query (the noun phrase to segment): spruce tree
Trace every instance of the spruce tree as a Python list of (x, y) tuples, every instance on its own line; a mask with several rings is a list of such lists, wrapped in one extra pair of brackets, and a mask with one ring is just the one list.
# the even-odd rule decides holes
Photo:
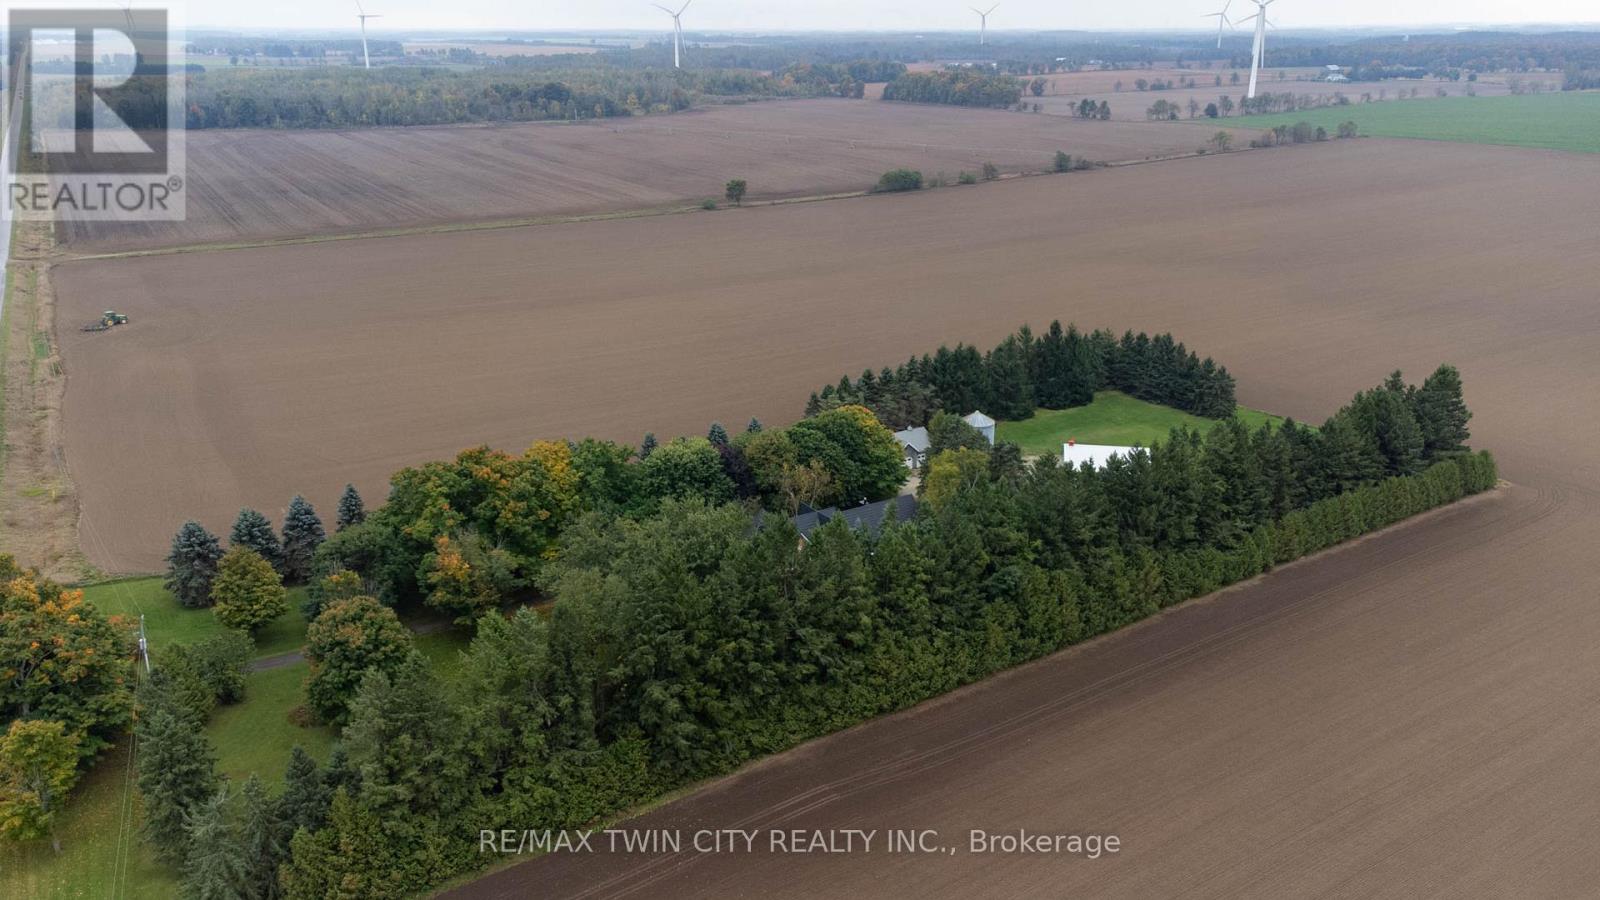
[(708, 439), (713, 446), (721, 447), (727, 445), (729, 441), (729, 437), (725, 428), (720, 422), (713, 422), (708, 431)]
[(1446, 364), (1439, 367), (1412, 396), (1414, 412), (1423, 433), (1425, 459), (1432, 461), (1440, 456), (1463, 452), (1470, 434), (1466, 424), (1472, 415), (1464, 403), (1460, 374), (1454, 366)]
[(268, 794), (257, 775), (252, 774), (242, 787), (240, 815), (237, 838), (244, 867), (245, 896), (254, 900), (277, 900), (282, 894), (277, 876), (279, 867), (286, 857), (289, 834), (281, 813), (281, 804)]
[(351, 526), (361, 524), (365, 518), (364, 504), (359, 493), (353, 484), (347, 484), (338, 503), (336, 525), (336, 531), (342, 531)]
[(285, 773), (285, 786), (279, 802), (282, 820), (286, 831), (291, 832), (300, 829), (314, 830), (324, 824), (331, 795), (331, 788), (315, 760), (298, 744), (293, 747)]
[(184, 524), (175, 535), (167, 561), (169, 566), (165, 586), (184, 607), (197, 608), (209, 605), (212, 582), (216, 575), (223, 552), (218, 539), (197, 522), (189, 521)]
[(234, 523), (230, 537), (230, 546), (235, 547), (242, 546), (254, 551), (267, 561), (281, 574), (283, 570), (283, 550), (277, 535), (268, 519), (256, 510), (249, 508), (243, 508)]
[(746, 432), (752, 434), (761, 432), (763, 428), (762, 424), (757, 418), (752, 417), (747, 425)]
[(197, 803), (186, 817), (186, 825), (188, 850), (183, 863), (182, 895), (190, 900), (243, 900), (250, 897), (247, 864), (242, 848), (228, 820), (228, 794), (226, 786)]
[(647, 432), (644, 436), (641, 442), (638, 453), (638, 458), (642, 461), (648, 458), (654, 452), (658, 445), (657, 440), (653, 432)]
[(323, 526), (310, 503), (297, 494), (291, 501), (288, 507), (282, 531), (285, 579), (292, 583), (303, 583), (310, 578), (314, 550), (327, 538)]
[(145, 834), (155, 847), (158, 856), (169, 863), (180, 864), (188, 857), (189, 839), (186, 818), (211, 797), (218, 786), (212, 751), (199, 725), (170, 704), (160, 703), (147, 710), (138, 730), (138, 787), (144, 799)]

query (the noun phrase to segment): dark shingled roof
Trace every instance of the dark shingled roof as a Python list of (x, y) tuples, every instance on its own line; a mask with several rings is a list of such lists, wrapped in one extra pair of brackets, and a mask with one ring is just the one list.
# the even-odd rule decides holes
[(836, 518), (842, 518), (853, 529), (863, 528), (874, 535), (891, 515), (898, 521), (907, 521), (914, 517), (917, 509), (917, 501), (914, 495), (899, 495), (894, 498), (841, 511), (836, 507), (806, 512), (790, 520), (804, 539), (809, 539), (809, 534), (817, 528)]

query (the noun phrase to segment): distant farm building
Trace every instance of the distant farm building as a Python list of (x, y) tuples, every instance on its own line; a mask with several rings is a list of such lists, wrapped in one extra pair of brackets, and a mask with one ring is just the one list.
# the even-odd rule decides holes
[(802, 542), (808, 542), (810, 534), (820, 527), (835, 519), (842, 519), (853, 529), (864, 530), (870, 534), (876, 534), (887, 520), (908, 521), (916, 515), (917, 501), (915, 496), (906, 494), (882, 501), (844, 510), (832, 507), (821, 510), (808, 510), (790, 520), (800, 534)]
[(1110, 457), (1119, 455), (1126, 459), (1140, 448), (1135, 447), (1091, 444), (1081, 444), (1071, 440), (1063, 444), (1062, 463), (1075, 468), (1085, 463), (1099, 469), (1107, 465)]

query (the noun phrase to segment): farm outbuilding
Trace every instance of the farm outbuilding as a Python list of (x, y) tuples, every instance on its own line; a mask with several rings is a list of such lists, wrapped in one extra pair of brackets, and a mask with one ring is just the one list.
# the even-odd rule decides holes
[(1140, 448), (1136, 447), (1092, 444), (1080, 444), (1072, 439), (1063, 444), (1062, 463), (1075, 467), (1086, 463), (1096, 468), (1104, 467), (1112, 456), (1117, 455), (1127, 458)]

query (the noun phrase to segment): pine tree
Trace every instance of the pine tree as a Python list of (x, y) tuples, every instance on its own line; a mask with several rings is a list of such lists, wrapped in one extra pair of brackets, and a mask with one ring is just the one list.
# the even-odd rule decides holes
[(718, 447), (725, 446), (728, 444), (729, 438), (728, 434), (724, 426), (719, 422), (713, 422), (709, 428), (707, 437), (711, 444)]
[(1453, 365), (1441, 365), (1413, 395), (1412, 401), (1415, 415), (1423, 433), (1425, 459), (1432, 460), (1442, 456), (1465, 451), (1470, 434), (1466, 424), (1472, 415), (1464, 403), (1460, 374)]
[(310, 578), (313, 554), (326, 537), (323, 526), (310, 503), (297, 494), (290, 502), (285, 518), (282, 533), (283, 538), (284, 572), (286, 580), (292, 583), (303, 583)]
[(245, 896), (253, 900), (276, 900), (282, 895), (277, 877), (279, 866), (286, 859), (289, 834), (281, 813), (281, 805), (268, 794), (257, 775), (252, 773), (242, 788), (238, 841), (245, 870)]
[(761, 432), (763, 428), (762, 424), (757, 418), (752, 417), (747, 425), (746, 432), (752, 434)]
[(338, 504), (336, 524), (336, 531), (342, 531), (351, 526), (361, 524), (365, 518), (364, 504), (359, 493), (353, 484), (347, 484), (342, 494)]
[(290, 833), (301, 828), (314, 830), (324, 824), (331, 795), (331, 788), (315, 760), (298, 744), (293, 747), (285, 773), (285, 786), (279, 801), (279, 809), (285, 829)]
[(658, 445), (657, 440), (653, 432), (647, 432), (642, 439), (638, 452), (638, 458), (642, 461), (648, 458), (654, 452)]
[(249, 897), (247, 865), (243, 850), (227, 818), (228, 796), (225, 785), (209, 797), (196, 804), (186, 817), (188, 851), (183, 864), (182, 895), (190, 900), (245, 900)]
[(169, 566), (165, 586), (184, 607), (199, 608), (210, 604), (211, 585), (224, 552), (216, 538), (197, 522), (189, 521), (182, 526), (174, 537), (167, 561)]
[(199, 725), (170, 705), (162, 703), (149, 708), (138, 730), (138, 787), (144, 799), (145, 833), (162, 859), (176, 865), (188, 857), (189, 839), (186, 820), (188, 815), (211, 798), (217, 787), (212, 750)]
[(230, 538), (230, 547), (242, 546), (254, 551), (271, 564), (273, 568), (281, 574), (283, 570), (283, 551), (277, 535), (268, 519), (256, 510), (244, 507), (240, 512), (233, 526)]

